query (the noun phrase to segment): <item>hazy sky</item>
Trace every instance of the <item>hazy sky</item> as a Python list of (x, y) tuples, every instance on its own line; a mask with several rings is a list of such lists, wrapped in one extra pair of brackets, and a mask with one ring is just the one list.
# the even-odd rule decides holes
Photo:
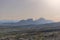
[(37, 19), (41, 17), (45, 17), (44, 18), (53, 20), (58, 21), (60, 20), (60, 0), (0, 0), (0, 20), (11, 20), (24, 19), (30, 18)]

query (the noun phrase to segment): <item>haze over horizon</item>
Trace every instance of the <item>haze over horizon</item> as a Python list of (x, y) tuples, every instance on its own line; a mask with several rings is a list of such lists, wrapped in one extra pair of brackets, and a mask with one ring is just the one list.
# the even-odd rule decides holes
[(60, 21), (60, 0), (0, 0), (0, 20), (15, 20), (26, 19), (30, 18), (37, 19), (42, 17), (48, 19), (49, 20)]

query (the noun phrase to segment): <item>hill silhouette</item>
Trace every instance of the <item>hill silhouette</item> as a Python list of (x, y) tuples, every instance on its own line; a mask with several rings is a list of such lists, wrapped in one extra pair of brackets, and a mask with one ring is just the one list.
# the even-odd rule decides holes
[[(36, 20), (30, 19), (23, 20), (17, 21), (5, 21), (7, 22), (3, 21), (3, 23), (1, 21), (0, 25), (12, 25), (18, 26), (23, 25), (35, 25), (44, 24), (53, 23), (53, 21), (52, 20), (48, 20), (44, 18), (41, 18)], [(2, 24), (1, 24), (1, 23), (2, 23)]]
[(54, 22), (51, 20), (47, 20), (44, 18), (39, 18), (41, 19), (33, 20), (33, 19), (21, 20), (18, 22), (16, 23), (18, 24), (23, 25), (27, 25), (36, 24), (34, 25), (41, 24), (52, 23)]

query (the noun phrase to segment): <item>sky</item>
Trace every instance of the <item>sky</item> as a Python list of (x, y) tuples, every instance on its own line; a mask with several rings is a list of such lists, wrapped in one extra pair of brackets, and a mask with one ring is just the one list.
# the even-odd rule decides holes
[(60, 21), (60, 0), (0, 0), (0, 20), (15, 20), (26, 19), (30, 18), (37, 19), (42, 17), (47, 19), (56, 21)]

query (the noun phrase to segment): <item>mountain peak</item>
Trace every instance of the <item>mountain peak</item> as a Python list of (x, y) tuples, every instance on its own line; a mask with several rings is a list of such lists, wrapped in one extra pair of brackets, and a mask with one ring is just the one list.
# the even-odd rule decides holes
[(39, 18), (39, 19), (36, 20), (38, 21), (45, 21), (47, 19), (43, 18)]
[(48, 20), (44, 18), (41, 17), (40, 19), (36, 20), (37, 25), (38, 24), (42, 24), (51, 23), (54, 22), (52, 20)]

